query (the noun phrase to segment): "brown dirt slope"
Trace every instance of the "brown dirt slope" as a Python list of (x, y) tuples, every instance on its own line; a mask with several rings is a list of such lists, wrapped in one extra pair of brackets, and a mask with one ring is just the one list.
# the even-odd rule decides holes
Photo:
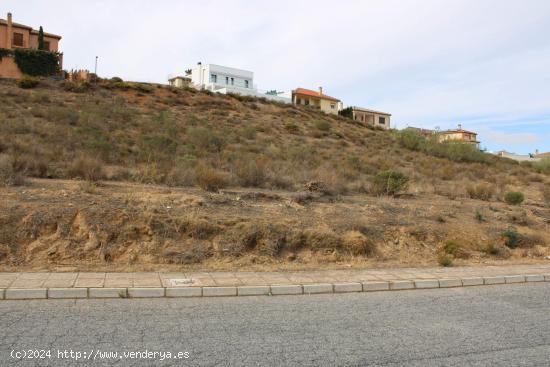
[[(413, 148), (394, 132), (373, 130), (345, 118), (326, 116), (314, 110), (276, 104), (260, 100), (145, 85), (107, 84), (95, 87), (43, 81), (37, 89), (23, 90), (4, 80), (0, 84), (0, 178), (4, 186), (0, 186), (0, 266), (5, 269), (75, 267), (86, 269), (124, 269), (141, 270), (195, 268), (240, 269), (302, 268), (340, 266), (421, 265), (545, 261), (550, 243), (549, 177), (532, 167), (492, 157)], [(381, 195), (375, 175), (388, 170), (401, 172), (409, 179), (407, 188), (394, 197)], [(525, 200), (520, 206), (504, 203), (504, 194), (510, 190), (523, 192)]]

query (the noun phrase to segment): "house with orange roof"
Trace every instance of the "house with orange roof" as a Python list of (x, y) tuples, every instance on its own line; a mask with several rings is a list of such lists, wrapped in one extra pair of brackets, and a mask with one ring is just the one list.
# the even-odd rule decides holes
[(292, 91), (292, 102), (297, 105), (301, 105), (310, 106), (317, 108), (326, 113), (333, 114), (337, 115), (342, 108), (342, 102), (338, 99), (327, 95), (323, 93), (323, 88), (320, 86), (318, 91), (311, 90), (303, 88), (298, 88)]
[[(18, 23), (12, 22), (12, 14), (8, 12), (6, 20), (0, 19), (0, 49), (13, 50), (19, 48), (38, 49), (39, 45), (39, 31), (36, 30), (29, 26)], [(18, 78), (22, 76), (22, 72), (20, 71), (12, 57), (0, 57), (0, 77), (13, 78)], [(43, 49), (49, 51), (58, 52), (59, 42), (62, 36), (44, 32), (44, 38)], [(62, 54), (59, 54), (59, 60), (60, 68), (62, 68)]]
[(477, 139), (477, 133), (469, 131), (463, 129), (461, 124), (459, 124), (457, 129), (446, 130), (439, 133), (439, 140), (442, 142), (448, 141), (468, 143), (474, 145), (478, 146), (479, 142)]

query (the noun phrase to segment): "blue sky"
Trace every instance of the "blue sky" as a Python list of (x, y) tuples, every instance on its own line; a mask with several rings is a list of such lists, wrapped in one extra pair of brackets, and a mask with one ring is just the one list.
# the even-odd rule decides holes
[(483, 146), (490, 150), (504, 149), (519, 153), (550, 150), (550, 0), (411, 0), (271, 1), (255, 0), (152, 1), (5, 0), (0, 3), (0, 14), (14, 13), (14, 21), (34, 26), (43, 25), (46, 31), (63, 35), (61, 47), (65, 55), (65, 68), (93, 68), (95, 55), (99, 55), (99, 74), (106, 77), (119, 76), (128, 80), (162, 82), (201, 61), (248, 69), (255, 72), (255, 82), (262, 89), (290, 90), (299, 86), (314, 89), (322, 85), (326, 93), (342, 99), (346, 105), (354, 105), (392, 112), (392, 121), (399, 129), (407, 126), (453, 128), (460, 122), (464, 128), (478, 132)]

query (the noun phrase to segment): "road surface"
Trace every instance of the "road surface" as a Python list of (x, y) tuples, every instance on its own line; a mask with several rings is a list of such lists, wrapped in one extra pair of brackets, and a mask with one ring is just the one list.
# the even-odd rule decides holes
[[(302, 296), (166, 299), (0, 301), (0, 366), (111, 366), (385, 366), (550, 366), (550, 282), (529, 284), (391, 292)], [(13, 359), (25, 352), (44, 359)]]

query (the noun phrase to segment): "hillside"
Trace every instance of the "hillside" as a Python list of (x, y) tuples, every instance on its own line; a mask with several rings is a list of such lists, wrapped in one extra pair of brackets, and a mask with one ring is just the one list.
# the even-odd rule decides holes
[[(0, 198), (0, 269), (76, 267), (80, 269), (154, 270), (183, 268), (256, 269), (357, 266), (460, 264), (545, 261), (550, 254), (550, 177), (546, 168), (523, 165), (462, 147), (420, 142), (417, 136), (371, 129), (344, 118), (328, 116), (310, 109), (247, 98), (140, 84), (110, 82), (95, 86), (43, 81), (35, 89), (19, 89), (13, 81), (0, 81)], [(522, 191), (526, 200), (517, 206), (503, 201), (507, 191)]]

